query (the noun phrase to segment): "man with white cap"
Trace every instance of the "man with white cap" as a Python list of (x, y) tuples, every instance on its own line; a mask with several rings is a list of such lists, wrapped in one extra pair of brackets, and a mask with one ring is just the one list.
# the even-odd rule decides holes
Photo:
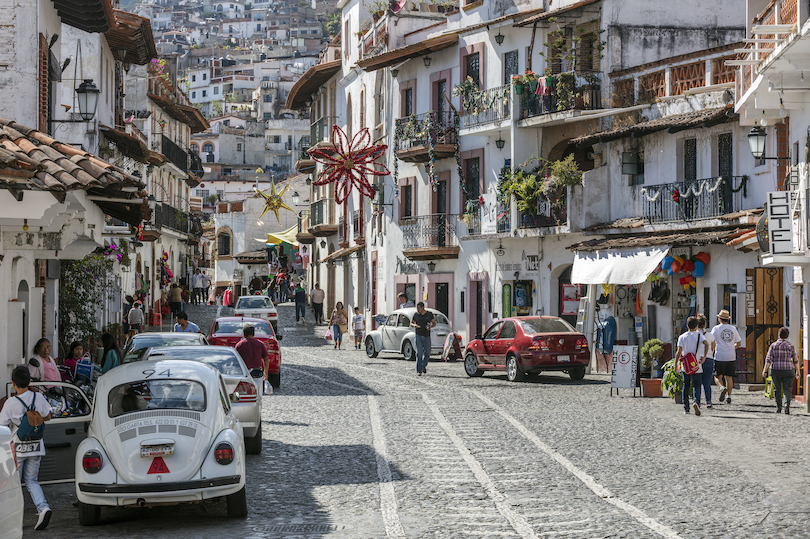
[(741, 339), (737, 329), (729, 323), (730, 319), (730, 314), (728, 310), (724, 309), (717, 314), (718, 323), (711, 331), (715, 340), (712, 344), (715, 362), (716, 382), (721, 387), (719, 403), (725, 398), (727, 404), (731, 404), (731, 394), (733, 387), (733, 378), (736, 366), (736, 350), (741, 344)]

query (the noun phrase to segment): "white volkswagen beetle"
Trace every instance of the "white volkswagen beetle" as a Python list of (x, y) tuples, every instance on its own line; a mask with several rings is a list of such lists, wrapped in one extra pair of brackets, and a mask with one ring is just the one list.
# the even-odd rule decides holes
[(0, 539), (18, 539), (22, 537), (23, 508), (24, 504), (22, 491), (13, 448), (11, 430), (5, 426), (0, 426)]
[(82, 525), (98, 525), (102, 506), (134, 506), (141, 507), (192, 502), (226, 496), (228, 517), (243, 517), (247, 515), (245, 484), (245, 455), (242, 428), (232, 413), (231, 398), (220, 373), (207, 364), (178, 360), (151, 360), (122, 365), (99, 378), (87, 439), (79, 445), (76, 456), (76, 491), (79, 503), (79, 518)]
[[(367, 334), (365, 341), (365, 346), (368, 357), (374, 358), (381, 352), (391, 352), (401, 354), (408, 360), (416, 360), (416, 342), (415, 328), (410, 326), (413, 316), (418, 310), (412, 307), (395, 310), (387, 317), (385, 323)], [(452, 329), (446, 316), (437, 310), (426, 307), (426, 311), (432, 312), (435, 318), (436, 326), (431, 329), (431, 355), (438, 355), (442, 353), (444, 343), (448, 334)]]

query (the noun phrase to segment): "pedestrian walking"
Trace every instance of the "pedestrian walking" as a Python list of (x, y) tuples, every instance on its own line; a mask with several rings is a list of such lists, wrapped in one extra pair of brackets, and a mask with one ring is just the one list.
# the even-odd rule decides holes
[(315, 283), (314, 289), (310, 293), (310, 299), (312, 303), (314, 314), (316, 324), (322, 324), (324, 319), (324, 314), (323, 305), (325, 297), (325, 291), (321, 289), (319, 283)]
[(782, 413), (782, 397), (784, 393), (784, 411), (786, 415), (790, 413), (790, 404), (792, 396), (792, 388), (793, 380), (799, 378), (798, 359), (795, 348), (788, 340), (790, 330), (786, 327), (781, 327), (778, 334), (778, 340), (771, 344), (766, 355), (765, 364), (762, 374), (766, 378), (769, 370), (773, 385), (778, 413)]
[(338, 301), (334, 309), (330, 318), (330, 324), (332, 327), (333, 338), (335, 343), (334, 348), (340, 351), (342, 344), (342, 339), (344, 328), (347, 328), (348, 322), (347, 316), (342, 302)]
[(243, 359), (245, 364), (249, 371), (259, 394), (263, 394), (263, 380), (267, 380), (267, 371), (269, 367), (269, 358), (267, 350), (264, 345), (260, 340), (255, 338), (255, 329), (253, 325), (245, 325), (243, 332), (244, 338), (239, 341), (234, 347)]
[(177, 316), (177, 322), (174, 326), (173, 329), (174, 332), (184, 332), (201, 333), (199, 326), (191, 322), (189, 322), (187, 312), (180, 312)]
[(43, 438), (44, 423), (39, 423), (39, 432), (32, 432), (32, 415), (35, 423), (50, 420), (51, 409), (47, 400), (42, 394), (28, 390), (31, 379), (29, 371), (25, 366), (18, 366), (12, 372), (11, 380), (16, 396), (8, 399), (0, 412), (0, 425), (10, 427), (13, 436), (12, 440), (21, 481), (26, 487), (39, 514), (34, 529), (41, 530), (47, 528), (52, 512), (37, 479), (42, 458), (45, 454), (45, 446)]
[(114, 337), (109, 333), (103, 333), (101, 339), (103, 348), (101, 373), (104, 374), (113, 368), (119, 366), (121, 363), (122, 353)]
[(354, 333), (355, 345), (355, 349), (361, 349), (362, 341), (365, 328), (365, 320), (364, 316), (360, 312), (359, 307), (354, 307), (354, 314), (352, 318), (352, 325)]
[(299, 283), (295, 289), (293, 294), (295, 303), (296, 323), (300, 322), (305, 324), (305, 317), (307, 301), (307, 293), (303, 286)]
[(408, 299), (406, 294), (403, 292), (398, 294), (398, 298), (400, 302), (399, 308), (402, 309), (410, 307), (414, 307), (414, 303), (413, 301)]
[(204, 303), (204, 297), (203, 276), (199, 267), (192, 276), (191, 282), (193, 289), (193, 303), (197, 304)]
[(259, 293), (263, 290), (264, 286), (264, 282), (260, 276), (256, 275), (251, 281), (250, 284), (251, 290), (253, 294)]
[(430, 329), (436, 325), (433, 313), (425, 309), (424, 303), (420, 301), (416, 306), (417, 311), (413, 316), (411, 326), (416, 328), (416, 350), (417, 354), (416, 363), (417, 374), (420, 376), (426, 373), (426, 369), (430, 356), (431, 348)]
[(130, 326), (128, 336), (130, 339), (135, 335), (141, 332), (142, 327), (144, 323), (144, 314), (141, 308), (141, 301), (135, 301), (134, 306), (128, 311), (127, 318)]
[(702, 386), (705, 399), (705, 404), (707, 409), (712, 409), (712, 380), (714, 373), (714, 354), (713, 349), (714, 337), (708, 329), (708, 321), (704, 314), (697, 315), (698, 321), (698, 330), (707, 342), (707, 357), (702, 365), (701, 384), (695, 390), (695, 400), (699, 405), (701, 402), (701, 394), (700, 387)]
[(50, 356), (51, 350), (51, 345), (49, 339), (41, 338), (36, 343), (33, 350), (33, 356), (29, 361), (28, 368), (31, 379), (38, 381), (61, 381), (61, 377), (55, 359)]
[(175, 316), (182, 311), (182, 305), (183, 299), (182, 295), (183, 291), (182, 290), (177, 283), (172, 283), (170, 291), (168, 297), (172, 313)]
[(720, 389), (719, 403), (725, 399), (727, 404), (731, 404), (731, 396), (736, 365), (736, 350), (741, 344), (741, 339), (736, 327), (730, 325), (730, 315), (728, 310), (723, 309), (717, 314), (718, 324), (711, 331), (715, 340), (713, 347), (716, 376), (715, 380)]
[[(680, 368), (683, 378), (682, 399), (685, 413), (690, 414), (689, 396), (699, 390), (702, 378), (702, 364), (706, 356), (707, 350), (707, 344), (701, 333), (697, 331), (698, 327), (698, 319), (695, 317), (688, 317), (687, 324), (688, 331), (680, 335), (678, 339), (678, 345), (676, 357), (676, 370)], [(694, 354), (694, 358), (698, 360), (698, 367), (697, 372), (687, 374), (684, 362), (685, 356), (690, 353)], [(701, 415), (699, 401), (696, 399), (693, 404), (695, 415), (697, 416)]]

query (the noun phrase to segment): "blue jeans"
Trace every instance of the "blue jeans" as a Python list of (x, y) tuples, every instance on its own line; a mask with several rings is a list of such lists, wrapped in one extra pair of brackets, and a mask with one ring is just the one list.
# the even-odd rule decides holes
[(300, 314), (300, 319), (304, 319), (305, 317), (306, 302), (296, 302), (295, 306), (296, 308), (296, 321), (299, 321), (299, 312)]
[(424, 336), (416, 335), (415, 339), (416, 341), (416, 367), (417, 373), (425, 371), (430, 357), (431, 347), (431, 340), (429, 336)]
[(702, 366), (703, 372), (697, 375), (700, 379), (700, 382), (694, 388), (694, 398), (696, 403), (701, 404), (701, 386), (702, 386), (706, 405), (711, 404), (711, 396), (712, 394), (711, 387), (714, 370), (714, 360), (711, 358), (706, 358)]
[[(683, 373), (682, 401), (685, 410), (689, 411), (689, 396), (698, 391), (701, 381), (702, 374), (698, 373), (690, 375)], [(695, 399), (695, 403), (699, 404), (699, 400)]]
[(22, 482), (28, 490), (37, 509), (38, 513), (49, 508), (48, 504), (41, 487), (38, 482), (38, 473), (40, 468), (41, 456), (18, 457), (18, 464), (21, 484)]
[(332, 327), (333, 340), (337, 343), (342, 342), (342, 333), (339, 325), (335, 324)]

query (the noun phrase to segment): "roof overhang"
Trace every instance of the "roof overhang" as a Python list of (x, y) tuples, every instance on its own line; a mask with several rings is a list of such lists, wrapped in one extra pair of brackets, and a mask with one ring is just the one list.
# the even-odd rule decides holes
[(155, 102), (173, 118), (188, 125), (190, 121), (189, 118), (177, 104), (166, 98), (154, 94), (148, 93), (147, 96)]
[(68, 25), (89, 33), (101, 33), (106, 32), (112, 27), (115, 18), (111, 0), (53, 0), (53, 3), (62, 22)]
[(293, 86), (290, 91), (286, 104), (286, 108), (293, 110), (297, 110), (306, 107), (306, 102), (312, 94), (341, 69), (341, 60), (336, 60), (331, 62), (320, 64), (313, 66), (304, 73)]
[[(108, 43), (117, 60), (139, 65), (145, 65), (152, 59), (157, 57), (157, 52), (149, 19), (144, 18), (121, 10), (114, 10), (114, 24), (105, 34)], [(127, 50), (125, 58), (118, 57), (120, 49)]]
[(343, 258), (365, 247), (363, 244), (341, 249), (332, 253), (320, 260), (320, 262), (327, 262), (331, 260)]
[(142, 163), (149, 163), (150, 152), (146, 146), (136, 137), (124, 132), (116, 130), (110, 127), (100, 124), (99, 129), (105, 137), (115, 143), (116, 147), (122, 154)]
[(187, 124), (190, 126), (192, 134), (204, 131), (210, 127), (210, 124), (200, 111), (200, 110), (193, 106), (177, 105), (178, 110), (179, 109), (184, 113), (188, 120)]
[(582, 0), (576, 3), (557, 9), (544, 12), (524, 20), (521, 22), (515, 24), (515, 26), (521, 27), (535, 24), (550, 19), (548, 18), (556, 17), (568, 12), (585, 7), (600, 1), (601, 0)]
[(407, 60), (418, 57), (423, 56), (428, 53), (435, 52), (451, 47), (457, 44), (459, 39), (457, 31), (452, 33), (431, 38), (407, 46), (395, 49), (358, 61), (358, 66), (367, 71), (373, 71), (401, 63)]

